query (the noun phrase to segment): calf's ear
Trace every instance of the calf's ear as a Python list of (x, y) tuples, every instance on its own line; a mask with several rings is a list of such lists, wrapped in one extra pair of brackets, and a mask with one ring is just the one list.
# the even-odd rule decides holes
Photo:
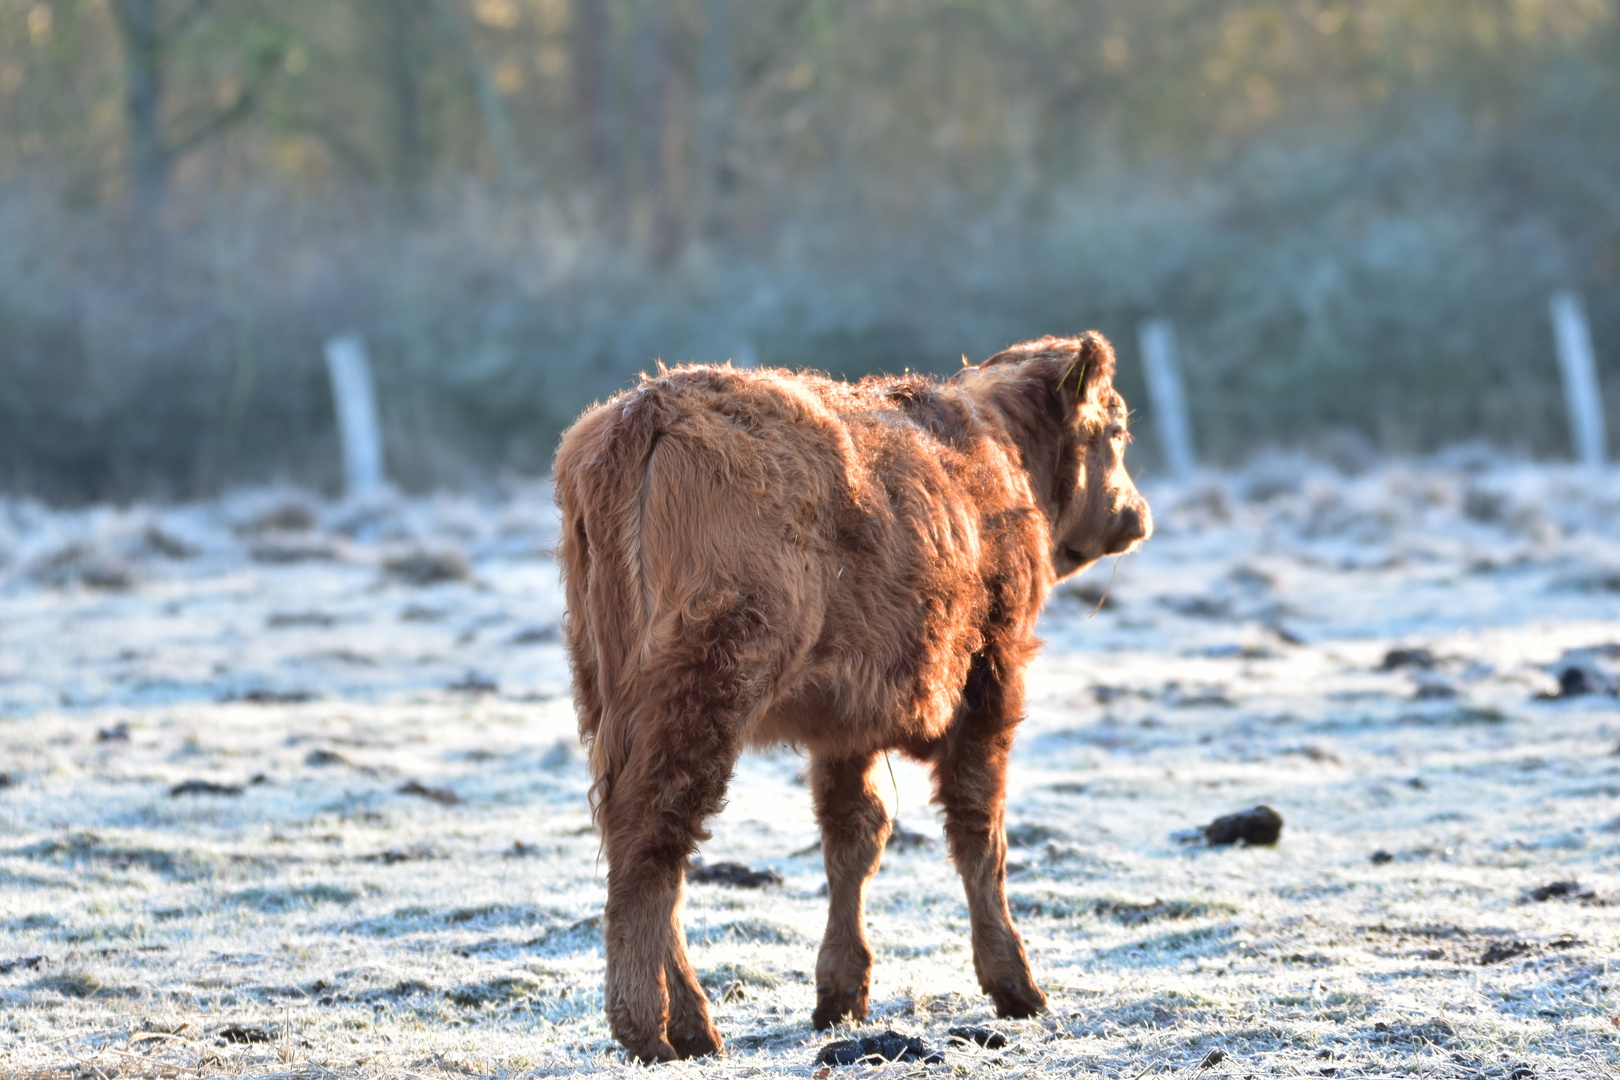
[(1115, 371), (1115, 356), (1107, 338), (1095, 331), (1089, 331), (1076, 340), (1078, 347), (1070, 357), (1061, 374), (1060, 389), (1082, 404), (1096, 404), (1111, 386)]

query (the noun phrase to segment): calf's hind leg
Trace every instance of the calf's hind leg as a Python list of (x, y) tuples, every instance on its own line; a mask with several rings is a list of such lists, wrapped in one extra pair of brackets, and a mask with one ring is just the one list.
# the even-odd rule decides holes
[(977, 660), (960, 715), (933, 766), (937, 802), (943, 807), (949, 850), (964, 884), (969, 909), (975, 970), (982, 989), (992, 997), (999, 1017), (1028, 1017), (1046, 1008), (1046, 997), (1035, 985), (1020, 937), (1013, 927), (1005, 893), (1005, 779), (1014, 728), (1022, 710), (1021, 687), (1005, 687), (992, 680), (986, 660)]
[(866, 884), (877, 870), (891, 827), (887, 811), (871, 781), (875, 754), (836, 759), (813, 754), (810, 775), (817, 818), (821, 828), (825, 870), (828, 876), (829, 918), (817, 963), (817, 1004), (812, 1018), (815, 1029), (825, 1029), (845, 1017), (866, 1018), (873, 956), (862, 925)]
[(625, 768), (615, 777), (600, 815), (609, 871), (604, 923), (606, 963), (606, 1009), (613, 1034), (635, 1058), (648, 1062), (719, 1052), (723, 1045), (710, 1020), (706, 1003), (688, 960), (678, 914), (685, 863), (703, 834), (703, 821), (719, 810), (737, 753), (737, 738), (726, 717), (700, 714), (687, 724), (650, 723), (640, 731)]
[(723, 1042), (711, 1023), (707, 1008), (707, 1000), (685, 950), (685, 935), (680, 916), (680, 903), (672, 914), (670, 944), (666, 955), (664, 967), (669, 1004), (669, 1012), (666, 1026), (667, 1040), (680, 1058), (689, 1058), (723, 1053)]

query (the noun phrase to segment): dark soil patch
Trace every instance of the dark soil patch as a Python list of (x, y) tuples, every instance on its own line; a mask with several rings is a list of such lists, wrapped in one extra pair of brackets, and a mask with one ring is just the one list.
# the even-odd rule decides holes
[(286, 690), (278, 690), (262, 688), (256, 688), (238, 693), (228, 693), (220, 697), (220, 702), (242, 701), (255, 704), (269, 705), (306, 703), (315, 700), (317, 695), (312, 691), (300, 689)]
[(1435, 665), (1435, 658), (1429, 649), (1421, 647), (1414, 648), (1395, 648), (1387, 651), (1378, 670), (1391, 671), (1409, 667), (1429, 669)]
[(1219, 818), (1204, 827), (1203, 836), (1208, 843), (1215, 846), (1241, 843), (1254, 846), (1271, 846), (1278, 843), (1283, 825), (1281, 814), (1268, 806), (1258, 805), (1251, 809)]
[(1164, 596), (1157, 598), (1159, 604), (1179, 615), (1186, 617), (1218, 620), (1230, 618), (1232, 614), (1232, 601), (1222, 598), (1188, 595), (1186, 596)]
[(1527, 895), (1531, 902), (1544, 902), (1554, 899), (1571, 899), (1583, 901), (1596, 900), (1596, 895), (1593, 890), (1584, 888), (1575, 880), (1567, 880), (1553, 882), (1529, 891)]
[(1585, 670), (1577, 667), (1568, 667), (1559, 673), (1559, 697), (1571, 697), (1580, 696), (1596, 692), (1598, 688)]
[(697, 861), (688, 864), (686, 874), (688, 882), (698, 884), (712, 884), (746, 888), (761, 888), (767, 886), (779, 886), (783, 884), (783, 878), (771, 869), (755, 870), (738, 862), (723, 862), (708, 864)]
[(298, 532), (312, 530), (316, 524), (316, 516), (312, 508), (302, 503), (288, 502), (273, 507), (233, 526), (233, 531), (239, 536), (251, 536), (268, 532)]
[(1479, 965), (1490, 965), (1528, 954), (1533, 950), (1533, 946), (1527, 942), (1515, 940), (1510, 942), (1493, 944), (1486, 949), (1479, 959)]
[(1061, 834), (1056, 830), (1044, 825), (1032, 823), (1024, 823), (1006, 827), (1007, 844), (1014, 847), (1032, 848), (1060, 838)]
[(864, 1063), (877, 1064), (898, 1062), (943, 1063), (943, 1056), (927, 1048), (919, 1038), (906, 1036), (892, 1030), (887, 1030), (879, 1035), (835, 1042), (824, 1046), (815, 1059), (816, 1065), (845, 1066)]
[(239, 785), (221, 784), (205, 780), (191, 779), (173, 786), (169, 791), (170, 797), (208, 795), (229, 796), (233, 797), (242, 795), (245, 789)]
[(997, 1050), (1006, 1047), (1008, 1040), (1004, 1034), (981, 1027), (953, 1027), (948, 1030), (948, 1035), (952, 1040), (962, 1043), (973, 1043), (986, 1049)]
[(343, 548), (334, 540), (326, 537), (301, 533), (276, 533), (266, 535), (249, 546), (249, 556), (253, 561), (273, 565), (286, 565), (314, 561), (337, 561), (343, 558)]
[[(923, 834), (907, 829), (896, 819), (892, 824), (891, 832), (886, 844), (885, 850), (893, 850), (897, 852), (904, 852), (931, 848), (935, 845), (933, 839)], [(816, 849), (820, 847), (818, 842)]]
[(447, 807), (462, 804), (462, 799), (450, 788), (428, 786), (412, 779), (396, 789), (396, 793), (422, 798)]
[(1093, 907), (1093, 912), (1099, 917), (1109, 918), (1125, 926), (1135, 926), (1158, 920), (1181, 920), (1199, 918), (1218, 912), (1229, 914), (1233, 911), (1225, 905), (1179, 900), (1166, 902), (1156, 898), (1152, 903), (1146, 904), (1112, 900), (1098, 900)]
[(459, 681), (448, 684), (447, 689), (456, 692), (477, 695), (496, 694), (500, 688), (498, 682), (492, 678), (473, 671), (467, 671)]
[(446, 549), (437, 551), (417, 550), (396, 556), (385, 561), (384, 570), (389, 577), (414, 586), (426, 586), (467, 580), (471, 573), (470, 565), (465, 555), (458, 551)]
[(370, 855), (362, 856), (357, 861), (380, 863), (385, 866), (389, 866), (408, 861), (421, 861), (438, 859), (444, 857), (427, 849), (390, 849)]

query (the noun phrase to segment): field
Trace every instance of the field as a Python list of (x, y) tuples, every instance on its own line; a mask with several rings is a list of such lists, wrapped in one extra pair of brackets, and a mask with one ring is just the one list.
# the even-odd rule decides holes
[[(1463, 452), (1383, 463), (1352, 477), (1284, 456), (1184, 485), (1146, 484), (1161, 530), (1141, 554), (1093, 570), (1052, 597), (1013, 768), (1008, 892), (1051, 1011), (1030, 1022), (997, 1022), (973, 982), (963, 901), (917, 766), (894, 760), (891, 804), (903, 828), (869, 894), (869, 926), (878, 957), (868, 1034), (889, 1028), (920, 1037), (945, 1063), (852, 1066), (852, 1074), (1187, 1076), (1593, 1077), (1620, 1073), (1620, 711), (1620, 478)], [(0, 502), (0, 1074), (11, 1076), (461, 1077), (629, 1072), (601, 1017), (603, 877), (567, 691), (549, 495), (541, 484), (476, 496), (410, 498), (357, 510), (286, 489), (244, 492), (210, 504), (55, 511)], [(723, 1061), (667, 1066), (675, 1076), (823, 1075), (809, 1024), (824, 881), (800, 758), (788, 751), (746, 758), (702, 858), (776, 871), (780, 885), (690, 887), (684, 923), (730, 1054)], [(1261, 802), (1286, 819), (1277, 847), (1210, 847), (1188, 830)], [(948, 1041), (953, 1025), (993, 1027), (1009, 1040), (998, 1051)]]

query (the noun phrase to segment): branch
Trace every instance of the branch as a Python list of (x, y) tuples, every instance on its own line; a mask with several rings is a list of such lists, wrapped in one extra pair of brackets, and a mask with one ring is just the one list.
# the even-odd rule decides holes
[(500, 188), (508, 191), (520, 176), (521, 168), (512, 133), (511, 125), (497, 87), (462, 26), (442, 0), (427, 0), (433, 21), (459, 54), (472, 80), (475, 98), (495, 155)]
[(178, 159), (247, 118), (255, 104), (255, 88), (247, 87), (231, 105), (217, 112), (197, 125), (190, 133), (174, 142), (167, 150), (167, 156), (172, 160)]
[(783, 52), (804, 19), (812, 11), (812, 0), (797, 0), (796, 6), (789, 9), (777, 22), (773, 39), (757, 58), (743, 67), (741, 83), (744, 87), (753, 87)]
[(326, 147), (338, 161), (343, 163), (362, 181), (372, 182), (379, 178), (381, 171), (367, 156), (356, 143), (335, 126), (316, 115), (297, 113), (279, 113), (277, 120), (291, 130), (304, 132), (312, 136)]
[[(169, 160), (176, 160), (244, 120), (251, 114), (257, 104), (259, 93), (280, 67), (286, 52), (285, 47), (278, 47), (260, 50), (253, 63), (241, 93), (232, 103), (201, 122), (188, 134), (172, 143), (167, 152)], [(206, 4), (209, 0), (199, 0), (199, 7)]]
[(171, 26), (162, 36), (164, 40), (172, 41), (185, 33), (197, 20), (201, 16), (214, 6), (214, 0), (193, 0), (191, 6), (177, 17)]

